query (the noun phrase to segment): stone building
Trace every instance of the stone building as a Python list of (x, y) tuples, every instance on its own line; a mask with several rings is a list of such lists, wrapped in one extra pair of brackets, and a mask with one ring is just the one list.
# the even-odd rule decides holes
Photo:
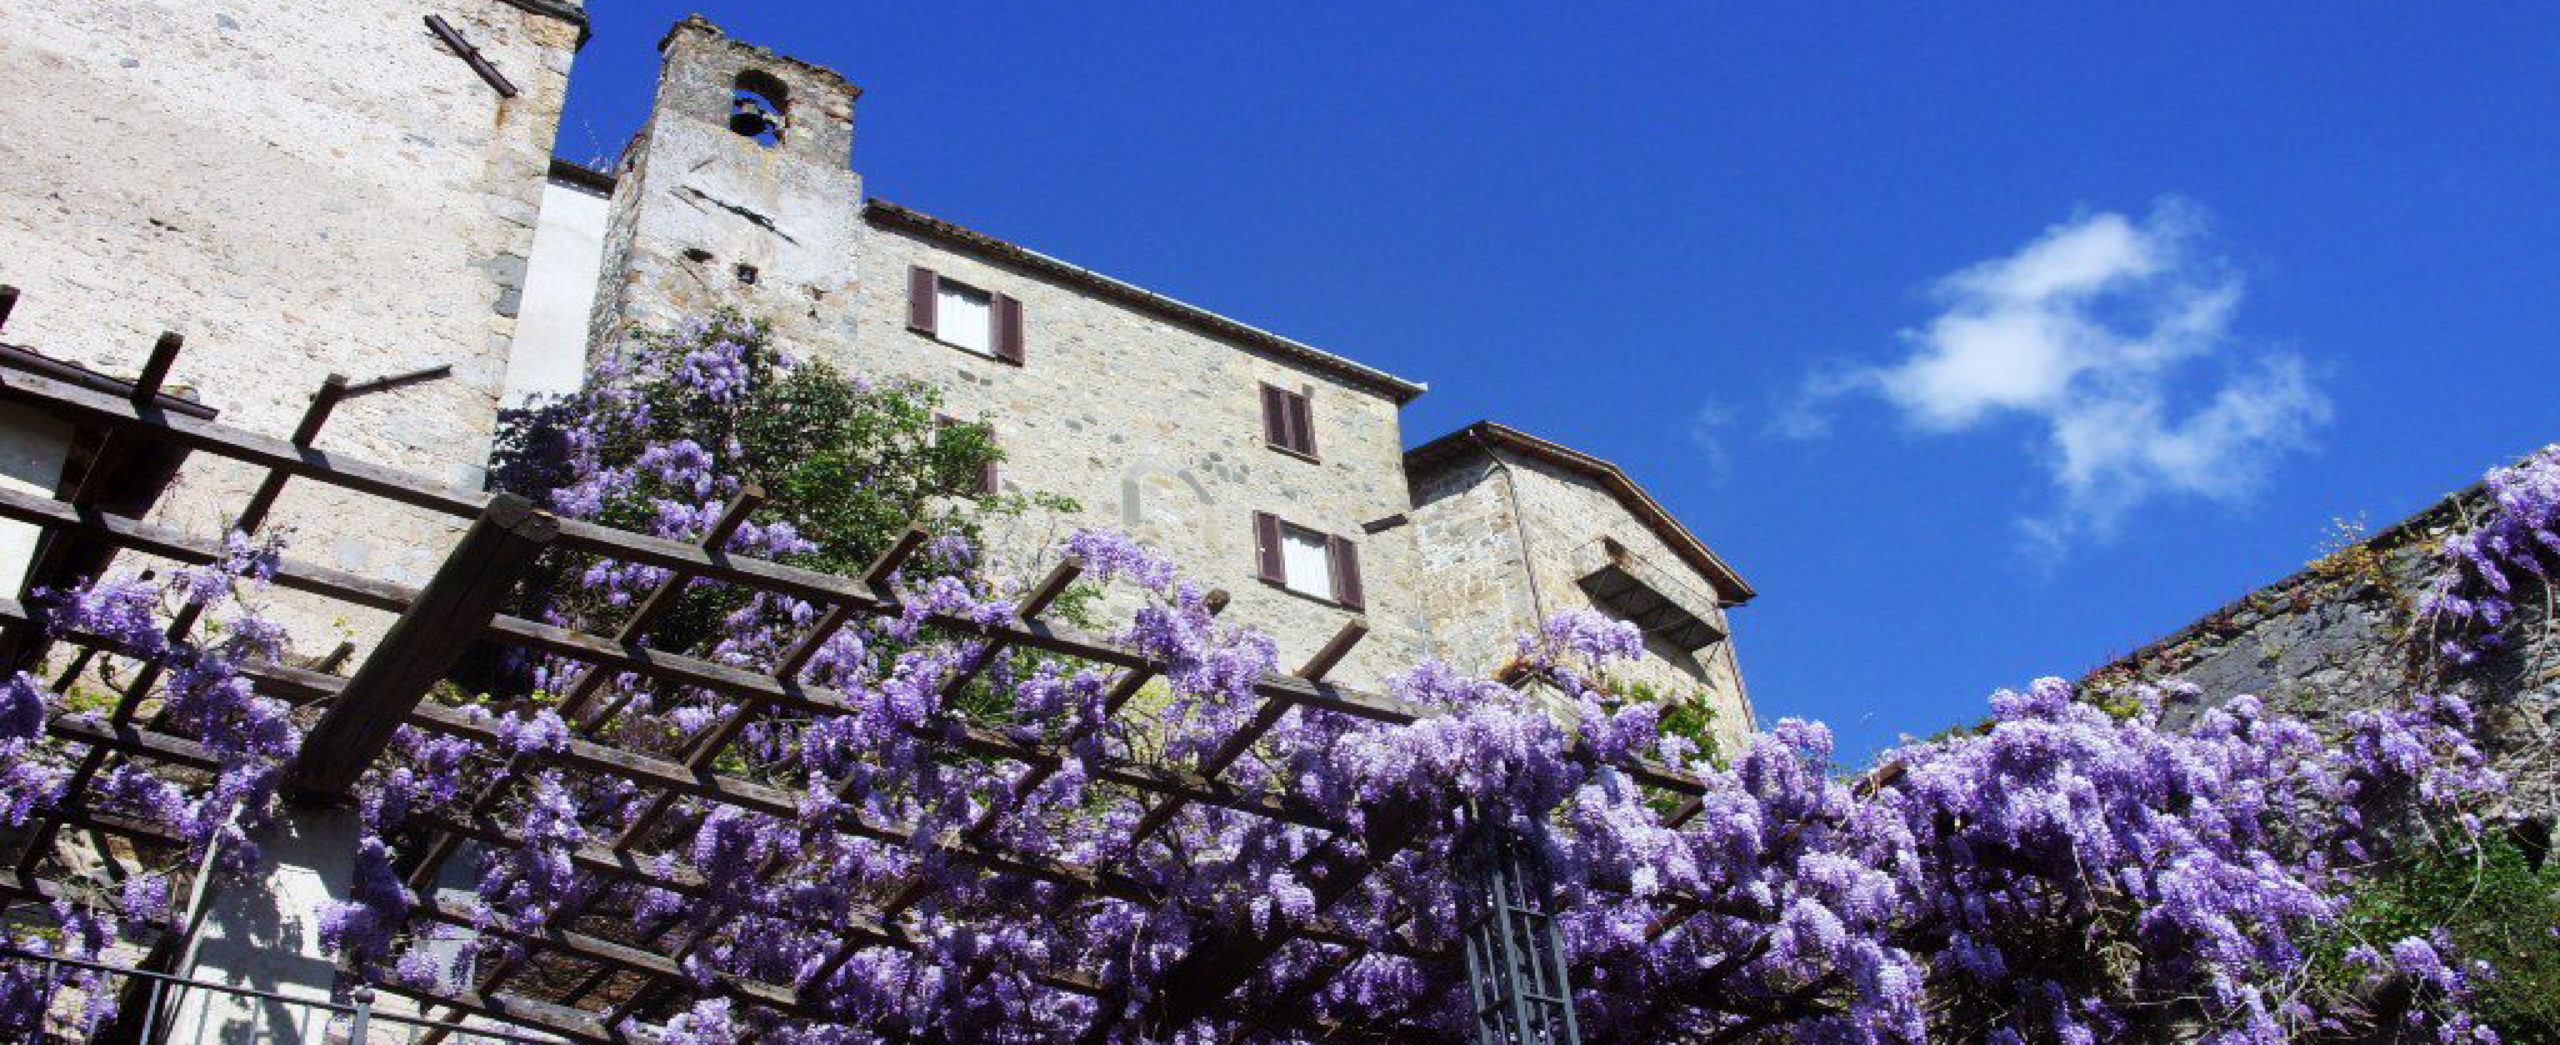
[(1662, 699), (1696, 703), (1716, 717), (1717, 736), (1729, 742), (1755, 726), (1729, 635), (1725, 610), (1754, 594), (1736, 572), (1614, 464), (1493, 422), (1479, 422), (1408, 452), (1404, 460), (1412, 494), (1426, 620), (1467, 622), (1467, 626), (1433, 630), (1430, 652), (1456, 665), (1499, 665), (1511, 652), (1511, 639), (1561, 609), (1589, 608), (1636, 623), (1645, 632), (1647, 655), (1627, 672), (1627, 679)]
[[(374, 463), (467, 491), (482, 489), (499, 408), (574, 387), (591, 350), (626, 331), (730, 305), (769, 319), (789, 345), (870, 375), (919, 378), (943, 389), (954, 412), (990, 420), (1005, 455), (1000, 485), (1068, 495), (1085, 507), (1073, 524), (1125, 528), (1235, 597), (1227, 618), (1270, 631), (1292, 665), (1357, 617), (1372, 633), (1336, 677), (1366, 687), (1427, 655), (1497, 675), (1510, 663), (1512, 637), (1565, 608), (1593, 608), (1643, 625), (1653, 654), (1633, 673), (1656, 696), (1701, 703), (1728, 744), (1752, 723), (1725, 612), (1754, 593), (1727, 565), (1614, 465), (1495, 424), (1476, 425), (1408, 452), (1400, 420), (1424, 385), (865, 193), (852, 157), (857, 88), (835, 72), (730, 39), (698, 18), (669, 33), (656, 110), (610, 174), (552, 159), (585, 12), (575, 0), (444, 0), (428, 9), (376, 0), (235, 4), (217, 0), (30, 0), (0, 6), (0, 285), (0, 376), (30, 372), (161, 410), (283, 436), (309, 424), (311, 402), (332, 374), (348, 392), (300, 452)], [(161, 446), (118, 445), (104, 423), (73, 424), (0, 403), (0, 489), (94, 504), (204, 536), (219, 533), (262, 476)], [(350, 890), (353, 820), (345, 810), (302, 810), (269, 843), (279, 867), (261, 888), (221, 890), (177, 971), (319, 999), (335, 984), (309, 913)], [(292, 554), (359, 577), (415, 587), (445, 558), (459, 528), (447, 518), (291, 482), (272, 517), (313, 521)], [(54, 542), (23, 522), (0, 521), (0, 562), (20, 596), (97, 573), (108, 551)], [(390, 618), (343, 620), (285, 594), (285, 617), (306, 653), (373, 641)], [(212, 1042), (254, 1015), (246, 1006), (200, 996), (178, 1014), (179, 1040)], [(151, 364), (162, 330), (186, 335), (172, 369)], [(1059, 533), (1007, 535), (1025, 560)]]
[[(1654, 694), (1703, 701), (1729, 740), (1752, 721), (1724, 612), (1753, 594), (1731, 569), (1613, 465), (1497, 425), (1479, 425), (1408, 452), (1400, 413), (1424, 385), (866, 193), (853, 159), (857, 88), (836, 72), (735, 40), (696, 17), (666, 35), (656, 108), (610, 174), (550, 157), (584, 13), (556, 0), (469, 0), (427, 17), (398, 4), (274, 5), (236, 11), (211, 0), (17, 5), (0, 14), (0, 199), (1, 281), (24, 291), (4, 334), (28, 356), (109, 382), (140, 372), (161, 328), (188, 336), (167, 391), (233, 425), (291, 432), (323, 377), (425, 376), (340, 403), (315, 446), (477, 489), (501, 404), (573, 387), (592, 348), (628, 331), (731, 305), (771, 321), (783, 342), (854, 372), (933, 383), (955, 414), (989, 420), (1005, 455), (999, 485), (1071, 496), (1093, 523), (1129, 530), (1236, 597), (1233, 618), (1270, 631), (1293, 663), (1357, 616), (1372, 629), (1340, 675), (1366, 686), (1428, 654), (1494, 673), (1535, 619), (1578, 605), (1639, 620), (1654, 654), (1635, 673)], [(369, 517), (296, 549), (333, 567), (415, 585), (452, 540), (449, 522), (368, 508)], [(16, 488), (46, 492), (78, 486), (89, 468), (81, 433), (23, 414), (7, 420), (1, 465)], [(256, 476), (200, 464), (176, 472), (180, 497), (145, 482), (129, 501), (194, 532), (215, 532)], [(39, 547), (24, 530), (0, 535), (11, 569), (57, 585), (99, 562)], [(278, 518), (344, 510), (292, 486)], [(385, 621), (308, 620), (361, 644)], [(1007, 535), (1019, 559), (1037, 558), (1058, 533)]]
[[(601, 259), (537, 257), (527, 300), (566, 312), (593, 287), (588, 336), (566, 337), (564, 323), (523, 329), (514, 348), (518, 373), (575, 374), (564, 364), (625, 331), (733, 305), (770, 321), (783, 343), (867, 375), (919, 379), (940, 388), (955, 415), (988, 419), (1005, 454), (1000, 485), (1072, 496), (1092, 523), (1131, 531), (1237, 598), (1231, 616), (1272, 632), (1287, 659), (1307, 655), (1356, 614), (1373, 630), (1341, 674), (1364, 685), (1430, 654), (1472, 671), (1499, 672), (1514, 654), (1513, 638), (1555, 612), (1581, 606), (1644, 625), (1651, 655), (1631, 673), (1662, 698), (1701, 701), (1728, 742), (1752, 723), (1724, 612), (1754, 594), (1732, 569), (1614, 465), (1499, 425), (1480, 424), (1406, 452), (1400, 411), (1424, 385), (866, 193), (853, 159), (857, 88), (836, 72), (732, 39), (697, 17), (666, 36), (656, 108), (610, 175), (610, 201), (600, 216), (572, 196), (563, 239), (596, 240)], [(1016, 536), (1028, 556), (1055, 533)]]

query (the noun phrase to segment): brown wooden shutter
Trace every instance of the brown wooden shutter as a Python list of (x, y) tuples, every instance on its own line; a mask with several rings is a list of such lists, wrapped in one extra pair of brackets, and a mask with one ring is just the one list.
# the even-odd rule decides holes
[(1328, 536), (1327, 541), (1336, 601), (1354, 610), (1365, 608), (1356, 546), (1352, 541), (1340, 536)]
[(1318, 453), (1312, 427), (1311, 396), (1292, 392), (1288, 397), (1292, 434), (1295, 440), (1293, 448), (1312, 457)]
[(1289, 446), (1286, 394), (1283, 390), (1268, 384), (1262, 384), (1261, 393), (1266, 442), (1273, 446)]
[(994, 353), (998, 359), (1019, 366), (1025, 365), (1024, 323), (1022, 306), (1018, 300), (1002, 294), (994, 294), (992, 298)]
[(1259, 579), (1275, 583), (1286, 583), (1280, 520), (1268, 512), (1254, 512), (1252, 520), (1257, 556), (1257, 575)]
[(911, 267), (909, 274), (908, 299), (908, 328), (931, 337), (937, 333), (938, 278), (933, 271), (919, 267)]

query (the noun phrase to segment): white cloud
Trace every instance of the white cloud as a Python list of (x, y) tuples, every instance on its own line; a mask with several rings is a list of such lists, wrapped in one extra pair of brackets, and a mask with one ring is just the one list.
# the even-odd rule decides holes
[(1728, 432), (1740, 418), (1734, 408), (1719, 400), (1709, 399), (1692, 414), (1688, 433), (1691, 441), (1698, 450), (1703, 476), (1710, 485), (1722, 485), (1731, 478), (1734, 464), (1728, 441)]
[(2141, 221), (2113, 212), (2084, 214), (2055, 226), (2010, 255), (1975, 264), (1939, 279), (1931, 290), (1942, 311), (1921, 326), (1900, 333), (1908, 355), (1889, 365), (1816, 375), (1775, 427), (1783, 434), (1818, 435), (1824, 428), (1819, 406), (1846, 393), (1873, 393), (1895, 406), (1915, 430), (1954, 434), (2017, 417), (2043, 429), (2041, 454), (2060, 501), (2021, 524), (2043, 551), (2058, 552), (2079, 536), (2107, 537), (2130, 511), (2158, 496), (2183, 494), (2231, 501), (2253, 492), (2277, 458), (2306, 444), (2309, 432), (2328, 418), (2329, 406), (2297, 356), (2247, 350), (2231, 329), (2245, 286), (2233, 267), (2208, 249), (2202, 217), (2192, 204), (2170, 199)]

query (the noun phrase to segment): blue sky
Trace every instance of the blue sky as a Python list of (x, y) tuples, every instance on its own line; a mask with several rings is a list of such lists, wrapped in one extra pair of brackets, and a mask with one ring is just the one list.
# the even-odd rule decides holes
[(2046, 674), (2076, 675), (2301, 566), (2340, 517), (2385, 524), (2560, 434), (2553, 351), (2560, 348), (2560, 133), (2555, 12), (2531, 5), (2287, 5), (1584, 5), (819, 4), (633, 0), (607, 5), (579, 62), (561, 151), (579, 160), (609, 157), (644, 117), (663, 28), (695, 7), (739, 36), (835, 67), (863, 86), (855, 153), (872, 192), (1431, 383), (1405, 419), (1409, 443), (1488, 416), (1620, 462), (1764, 592), (1736, 616), (1740, 652), (1761, 713), (1829, 720), (1850, 757), (1981, 714), (1986, 693)]

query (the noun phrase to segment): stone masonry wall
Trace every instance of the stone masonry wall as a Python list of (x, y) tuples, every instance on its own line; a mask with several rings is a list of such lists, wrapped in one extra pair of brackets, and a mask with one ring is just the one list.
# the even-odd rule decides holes
[[(1195, 580), (1233, 593), (1226, 619), (1260, 628), (1278, 640), (1283, 667), (1294, 668), (1353, 616), (1351, 611), (1255, 580), (1254, 511), (1356, 541), (1371, 633), (1337, 677), (1368, 686), (1417, 659), (1425, 630), (1410, 526), (1364, 534), (1364, 525), (1404, 511), (1400, 418), (1395, 402), (1295, 362), (1243, 348), (1015, 267), (993, 262), (902, 230), (867, 226), (858, 256), (853, 340), (838, 363), (865, 373), (923, 380), (943, 389), (950, 413), (993, 423), (1008, 489), (1045, 491), (1076, 498), (1085, 512), (1070, 524), (1121, 528), (1170, 556)], [(1027, 365), (1017, 367), (919, 335), (905, 327), (905, 286), (910, 264), (1024, 302)], [(1265, 383), (1309, 390), (1320, 461), (1308, 461), (1264, 444), (1259, 386)], [(1017, 555), (1029, 553), (1063, 533), (1024, 533), (1010, 541)], [(1036, 580), (1037, 563), (1012, 567)]]
[(2465, 696), (2480, 713), (2488, 750), (2512, 779), (2519, 813), (2548, 820), (2560, 813), (2560, 638), (2556, 638), (2549, 590), (2519, 590), (2519, 615), (2506, 629), (2508, 645), (2466, 668), (2452, 668), (2428, 652), (2434, 645), (2412, 610), (2435, 568), (2434, 553), (2443, 536), (2466, 529), (2489, 508), (2485, 492), (2476, 485), (2355, 544), (2334, 550), (2311, 565), (2091, 674), (2088, 685), (2099, 690), (2132, 683), (2179, 680), (2202, 688), (2201, 703), (2171, 707), (2172, 722), (2191, 720), (2207, 706), (2248, 692), (2325, 730), (2343, 729), (2345, 715), (2362, 708), (2390, 706), (2415, 690), (2430, 688)]
[(1495, 461), (1480, 458), (1421, 477), (1411, 492), (1414, 536), (1419, 558), (1418, 574), (1426, 579), (1421, 593), (1427, 617), (1433, 624), (1430, 654), (1455, 666), (1479, 674), (1497, 670), (1517, 654), (1516, 638), (1536, 628), (1542, 607), (1531, 592), (1522, 537), (1504, 480)]
[[(848, 302), (862, 198), (862, 181), (849, 165), (855, 88), (834, 73), (733, 40), (697, 17), (678, 24), (664, 40), (661, 78), (650, 122), (624, 156), (608, 218), (604, 280), (597, 296), (592, 347), (636, 325), (663, 328), (723, 306), (742, 307), (769, 321), (784, 340), (824, 344), (843, 341), (852, 327)], [(741, 74), (753, 70), (782, 84), (787, 124), (778, 143), (767, 145), (732, 132), (726, 122)]]
[[(1497, 670), (1517, 654), (1514, 639), (1545, 617), (1576, 608), (1618, 615), (1595, 602), (1578, 582), (1610, 560), (1603, 541), (1614, 541), (1658, 577), (1685, 578), (1693, 574), (1679, 557), (1607, 490), (1586, 476), (1504, 449), (1491, 449), (1419, 478), (1412, 495), (1425, 598), (1434, 634), (1433, 653), (1462, 669), (1480, 673)], [(1650, 686), (1660, 695), (1700, 700), (1713, 714), (1713, 732), (1724, 751), (1735, 751), (1756, 725), (1729, 636), (1697, 651), (1680, 650), (1650, 634), (1646, 655), (1620, 670), (1624, 678)], [(1701, 582), (1680, 598), (1685, 605), (1702, 608), (1717, 629), (1730, 629), (1723, 610)]]
[[(0, 280), (25, 289), (7, 340), (121, 375), (136, 372), (159, 330), (180, 330), (190, 339), (173, 376), (234, 425), (281, 436), (327, 372), (365, 378), (449, 363), (452, 377), (345, 403), (322, 436), (321, 447), (476, 488), (485, 462), (538, 203), (581, 26), (501, 0), (455, 0), (435, 8), (522, 91), (504, 100), (423, 25), (417, 5), (376, 0), (241, 3), (230, 0), (25, 0), (0, 6), (0, 260)], [(378, 505), (320, 546), (297, 546), (295, 554), (384, 579), (416, 584), (431, 572), (454, 528)], [(164, 503), (164, 516), (200, 532), (214, 532), (251, 477), (197, 461)], [(278, 518), (345, 518), (334, 500), (290, 488)]]
[[(1615, 497), (1590, 478), (1538, 460), (1501, 451), (1519, 483), (1523, 517), (1529, 528), (1533, 583), (1552, 614), (1565, 607), (1598, 609), (1577, 582), (1608, 559), (1599, 547), (1604, 539), (1613, 540), (1663, 575), (1686, 578), (1694, 575), (1680, 557), (1648, 528), (1638, 524)], [(1649, 641), (1647, 654), (1628, 668), (1630, 676), (1669, 694), (1694, 694), (1714, 712), (1715, 732), (1726, 751), (1734, 751), (1754, 727), (1725, 613), (1702, 582), (1681, 600), (1708, 613), (1706, 621), (1728, 636), (1694, 652), (1674, 649), (1657, 640)]]

